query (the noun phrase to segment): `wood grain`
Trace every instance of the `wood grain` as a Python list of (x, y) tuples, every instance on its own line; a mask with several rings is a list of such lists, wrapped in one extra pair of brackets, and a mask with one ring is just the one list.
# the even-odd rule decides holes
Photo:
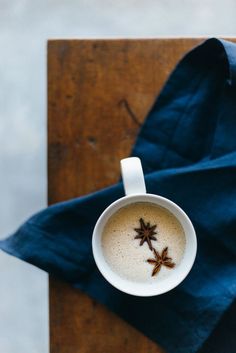
[[(48, 200), (49, 204), (79, 196), (115, 183), (119, 176), (119, 160), (129, 155), (140, 126), (152, 105), (164, 82), (176, 63), (185, 52), (203, 40), (201, 39), (145, 39), (143, 40), (52, 40), (48, 42)], [(117, 353), (158, 353), (162, 352), (161, 348), (115, 315), (80, 292), (50, 277), (50, 353)]]

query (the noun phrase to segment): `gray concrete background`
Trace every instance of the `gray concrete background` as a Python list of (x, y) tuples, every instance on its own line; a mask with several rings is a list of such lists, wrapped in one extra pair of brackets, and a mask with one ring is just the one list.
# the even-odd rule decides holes
[[(51, 0), (47, 1), (27, 0), (0, 0), (0, 142), (0, 237), (2, 238), (9, 234), (25, 219), (33, 213), (46, 205), (46, 39), (51, 38), (127, 37), (138, 37), (219, 35), (230, 36), (236, 35), (236, 2), (232, 0), (187, 0), (123, 0), (119, 1), (105, 0)], [(48, 326), (47, 275), (42, 271), (0, 252), (0, 353), (48, 353)]]

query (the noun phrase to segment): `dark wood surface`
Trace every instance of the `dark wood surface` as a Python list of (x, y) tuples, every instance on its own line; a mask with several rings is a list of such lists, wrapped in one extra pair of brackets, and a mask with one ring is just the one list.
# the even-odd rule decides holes
[[(203, 40), (201, 39), (137, 39), (133, 40), (49, 40), (48, 45), (48, 200), (49, 204), (79, 196), (107, 186), (116, 182), (119, 177), (119, 160), (128, 156), (140, 126), (152, 105), (154, 100), (170, 72), (183, 54)], [(162, 352), (161, 348), (125, 322), (81, 292), (72, 288), (66, 284), (50, 278), (50, 353), (57, 353), (158, 353)]]

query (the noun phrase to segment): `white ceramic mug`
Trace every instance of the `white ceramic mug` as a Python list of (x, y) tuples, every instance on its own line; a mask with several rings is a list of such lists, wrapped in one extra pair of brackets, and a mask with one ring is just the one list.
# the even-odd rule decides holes
[[(196, 234), (193, 226), (190, 220), (184, 211), (174, 203), (168, 199), (157, 195), (146, 193), (145, 182), (140, 159), (136, 157), (132, 157), (121, 160), (121, 169), (125, 192), (125, 196), (112, 203), (101, 215), (98, 220), (93, 231), (92, 246), (94, 258), (98, 268), (107, 281), (116, 288), (128, 294), (139, 296), (152, 296), (164, 293), (174, 288), (182, 282), (192, 268), (196, 256), (197, 246)], [(130, 204), (139, 202), (149, 202), (165, 208), (169, 211), (176, 217), (183, 227), (186, 239), (186, 245), (183, 257), (180, 263), (176, 268), (169, 276), (158, 282), (146, 283), (134, 282), (119, 276), (107, 263), (102, 250), (102, 233), (105, 225), (110, 217), (121, 208)]]

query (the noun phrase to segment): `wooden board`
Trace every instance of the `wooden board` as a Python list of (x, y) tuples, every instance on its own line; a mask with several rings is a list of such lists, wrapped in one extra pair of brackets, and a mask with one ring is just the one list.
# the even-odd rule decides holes
[[(152, 39), (138, 40), (52, 40), (48, 42), (48, 200), (49, 204), (79, 196), (115, 183), (119, 177), (119, 160), (128, 156), (140, 126), (148, 112), (167, 77), (181, 56), (188, 50), (199, 43), (203, 39)], [(115, 315), (82, 293), (50, 277), (50, 353), (148, 353), (162, 353), (161, 348)]]

